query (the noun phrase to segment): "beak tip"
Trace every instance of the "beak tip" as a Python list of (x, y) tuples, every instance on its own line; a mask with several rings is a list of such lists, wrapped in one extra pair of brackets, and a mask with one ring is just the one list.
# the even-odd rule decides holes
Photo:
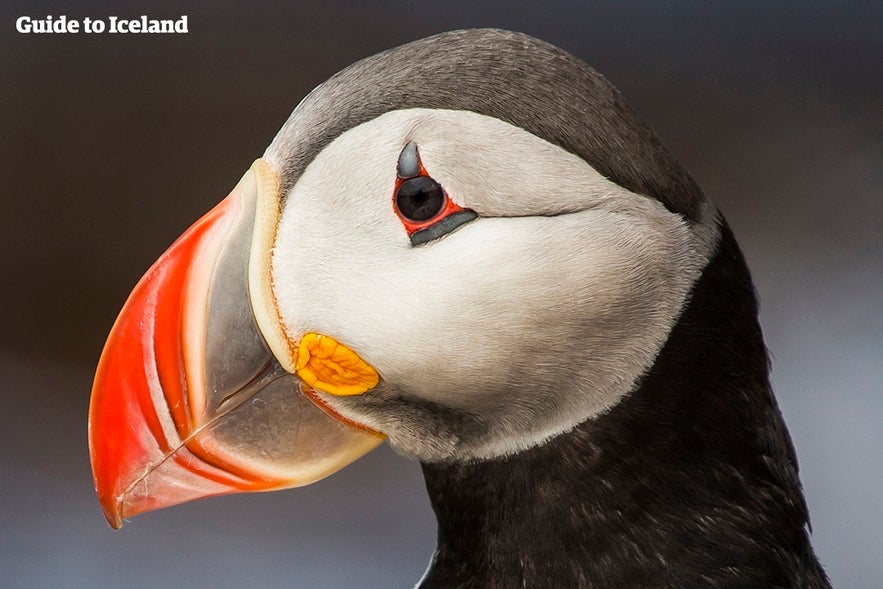
[(96, 492), (99, 498), (99, 502), (106, 520), (110, 527), (116, 530), (121, 529), (123, 522), (121, 511), (122, 502), (116, 498), (106, 495), (101, 494), (96, 486)]
[(106, 519), (108, 523), (112, 529), (117, 530), (121, 529), (123, 525), (123, 521), (119, 514), (113, 511), (105, 511), (104, 514)]

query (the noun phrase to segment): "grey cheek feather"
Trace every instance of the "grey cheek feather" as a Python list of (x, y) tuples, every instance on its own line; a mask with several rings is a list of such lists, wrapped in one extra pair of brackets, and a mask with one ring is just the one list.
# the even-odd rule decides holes
[[(529, 343), (528, 338), (508, 340), (520, 350), (519, 357), (535, 358), (536, 362), (516, 363), (510, 366), (505, 379), (490, 381), (476, 379), (472, 385), (465, 383), (459, 393), (471, 400), (455, 405), (448, 397), (436, 399), (421, 398), (392, 382), (384, 382), (368, 395), (327, 399), (340, 413), (387, 434), (392, 447), (402, 454), (427, 462), (466, 462), (508, 455), (539, 444), (605, 412), (620, 401), (633, 387), (636, 380), (650, 366), (689, 297), (687, 292), (677, 295), (665, 292), (673, 288), (662, 281), (655, 292), (656, 296), (669, 299), (666, 312), (634, 315), (635, 310), (616, 305), (606, 309), (606, 319), (595, 323), (591, 331), (569, 329), (568, 325), (579, 320), (569, 300), (550, 300), (547, 308), (533, 317), (533, 329), (522, 323), (522, 328), (548, 334), (547, 338)], [(695, 276), (683, 287), (688, 290), (709, 258), (714, 255), (719, 239), (716, 209), (710, 205), (703, 208), (701, 230), (691, 229), (692, 238), (684, 249), (669, 252), (681, 261), (662, 271)], [(661, 338), (659, 342), (635, 341), (630, 344), (632, 356), (643, 357), (644, 368), (637, 372), (632, 360), (606, 356), (605, 351), (616, 347), (618, 341), (632, 337), (622, 327), (623, 322), (635, 328), (645, 322), (646, 329), (658, 332)], [(608, 375), (612, 388), (605, 392), (592, 386), (602, 372)], [(663, 270), (648, 268), (642, 276), (654, 282), (661, 279), (655, 272)], [(503, 363), (514, 350), (502, 348), (498, 352)], [(595, 376), (583, 374), (587, 362), (594, 366)], [(507, 328), (507, 317), (499, 315), (497, 327)], [(585, 357), (584, 350), (596, 352), (595, 356)], [(635, 284), (636, 292), (647, 290)], [(588, 412), (584, 401), (592, 401)], [(502, 290), (514, 285), (500, 284)], [(527, 282), (521, 288), (532, 288)], [(494, 305), (487, 312), (494, 313)]]
[(475, 454), (470, 450), (483, 446), (489, 438), (506, 435), (510, 432), (500, 430), (499, 424), (494, 417), (475, 412), (452, 408), (426, 400), (414, 398), (385, 382), (369, 394), (344, 398), (325, 397), (344, 414), (358, 415), (366, 425), (386, 433), (392, 448), (409, 457), (431, 462), (469, 459)]
[(407, 179), (415, 177), (419, 175), (419, 157), (416, 143), (411, 140), (403, 149), (399, 157), (397, 168), (397, 174), (400, 179)]

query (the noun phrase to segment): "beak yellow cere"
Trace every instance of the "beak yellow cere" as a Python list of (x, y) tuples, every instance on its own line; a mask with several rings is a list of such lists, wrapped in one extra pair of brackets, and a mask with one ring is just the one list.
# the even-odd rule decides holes
[(379, 376), (375, 369), (363, 360), (354, 352), (331, 337), (314, 333), (306, 333), (299, 343), (296, 365), (296, 373), (308, 386), (335, 395), (342, 396), (359, 395), (375, 387), (379, 381)]

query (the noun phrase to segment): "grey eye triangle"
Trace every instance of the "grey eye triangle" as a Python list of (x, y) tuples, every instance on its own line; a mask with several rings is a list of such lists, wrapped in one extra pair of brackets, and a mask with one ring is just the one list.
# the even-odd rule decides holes
[(397, 168), (397, 174), (399, 178), (406, 179), (418, 176), (420, 171), (419, 162), (419, 157), (416, 143), (411, 140), (403, 149), (399, 157)]

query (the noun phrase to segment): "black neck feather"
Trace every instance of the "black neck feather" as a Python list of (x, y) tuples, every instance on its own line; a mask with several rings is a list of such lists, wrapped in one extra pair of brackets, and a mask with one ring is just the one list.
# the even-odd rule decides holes
[(429, 495), (438, 519), (438, 548), (421, 588), (635, 588), (648, 587), (694, 588), (781, 587), (821, 588), (830, 587), (809, 545), (808, 515), (800, 487), (793, 447), (769, 386), (767, 356), (757, 318), (757, 305), (747, 266), (728, 228), (724, 226), (720, 248), (695, 286), (690, 301), (653, 366), (633, 393), (610, 411), (538, 447), (504, 459), (466, 464), (423, 464)]

